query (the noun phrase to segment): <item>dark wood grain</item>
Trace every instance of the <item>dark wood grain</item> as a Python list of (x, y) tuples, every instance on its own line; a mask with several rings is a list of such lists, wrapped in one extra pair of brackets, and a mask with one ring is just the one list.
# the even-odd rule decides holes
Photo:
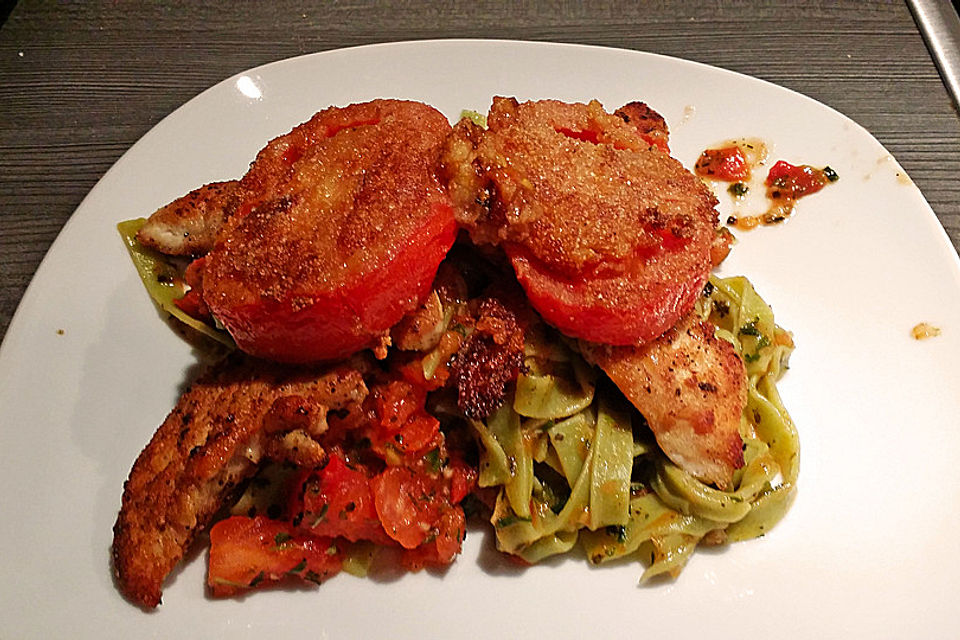
[(169, 112), (207, 87), (243, 69), (293, 55), (376, 42), (429, 38), (472, 37), (561, 41), (633, 48), (696, 60), (756, 76), (804, 93), (841, 111), (867, 128), (897, 157), (933, 206), (955, 246), (960, 248), (960, 122), (906, 6), (896, 2), (596, 2), (539, 1), (520, 3), (485, 2), (323, 2), (310, 6), (305, 2), (63, 2), (22, 0), (0, 30), (0, 337), (4, 334), (24, 290), (51, 242), (86, 193), (125, 150)]

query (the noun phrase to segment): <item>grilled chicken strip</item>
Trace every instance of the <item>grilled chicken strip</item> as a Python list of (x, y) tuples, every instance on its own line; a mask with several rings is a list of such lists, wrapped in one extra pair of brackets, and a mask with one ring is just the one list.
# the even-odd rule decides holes
[(200, 187), (162, 207), (152, 214), (138, 233), (137, 239), (143, 245), (169, 255), (188, 256), (203, 256), (212, 249), (218, 232), (237, 204), (239, 191), (238, 181), (234, 181), (214, 182)]
[(327, 412), (358, 409), (367, 393), (359, 362), (318, 369), (294, 369), (233, 356), (196, 381), (182, 396), (135, 463), (124, 488), (121, 509), (114, 528), (114, 568), (120, 588), (128, 598), (148, 608), (160, 603), (162, 583), (185, 553), (195, 536), (205, 527), (240, 481), (253, 474), (262, 460), (290, 460), (301, 466), (318, 466), (326, 462), (326, 454), (316, 439), (327, 430)]
[(691, 314), (657, 340), (638, 347), (617, 347), (580, 343), (584, 356), (602, 369), (646, 419), (660, 447), (673, 462), (702, 481), (724, 488), (730, 485), (733, 472), (743, 466), (742, 441), (739, 429), (747, 394), (746, 371), (732, 344), (714, 336), (714, 325), (699, 320)]

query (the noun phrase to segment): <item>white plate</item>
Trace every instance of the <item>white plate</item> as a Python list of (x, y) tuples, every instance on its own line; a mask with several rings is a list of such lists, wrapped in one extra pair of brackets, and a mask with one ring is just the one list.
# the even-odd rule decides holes
[[(883, 147), (853, 121), (807, 98), (755, 79), (693, 63), (636, 52), (577, 46), (489, 41), (443, 41), (382, 45), (317, 54), (270, 64), (222, 82), (175, 111), (128, 151), (89, 194), (56, 241), (25, 295), (0, 352), (0, 635), (7, 637), (272, 637), (581, 637), (830, 637), (918, 637), (953, 633), (960, 582), (960, 428), (960, 262), (927, 203)], [(663, 114), (671, 125), (673, 153), (689, 166), (708, 144), (736, 136), (758, 136), (775, 144), (774, 158), (836, 168), (841, 181), (802, 202), (797, 217), (783, 226), (743, 233), (723, 272), (748, 274), (799, 344), (781, 390), (801, 433), (803, 458), (798, 499), (785, 521), (763, 539), (696, 554), (678, 581), (638, 587), (639, 564), (596, 569), (573, 557), (520, 571), (493, 559), (488, 536), (473, 533), (463, 555), (445, 575), (422, 573), (379, 582), (341, 575), (316, 590), (263, 592), (240, 600), (214, 601), (205, 596), (203, 555), (197, 555), (167, 583), (160, 611), (148, 615), (121, 598), (112, 580), (108, 555), (123, 482), (135, 457), (171, 408), (195, 355), (161, 320), (149, 301), (114, 229), (116, 221), (143, 215), (203, 182), (239, 176), (261, 145), (324, 107), (382, 97), (415, 98), (435, 105), (454, 119), (464, 107), (484, 111), (496, 94), (571, 100), (598, 98), (609, 108), (642, 98)], [(909, 329), (922, 320), (941, 327), (942, 336), (918, 343)]]

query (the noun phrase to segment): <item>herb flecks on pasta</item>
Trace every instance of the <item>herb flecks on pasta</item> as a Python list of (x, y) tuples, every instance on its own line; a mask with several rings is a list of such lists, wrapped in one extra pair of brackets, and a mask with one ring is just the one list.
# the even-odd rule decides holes
[(785, 370), (793, 345), (791, 335), (775, 324), (772, 311), (745, 278), (713, 278), (697, 308), (698, 315), (715, 325), (717, 336), (732, 343), (744, 362), (748, 379), (748, 398), (741, 420), (745, 464), (734, 474), (733, 484), (724, 491), (700, 481), (669, 460), (657, 445), (642, 416), (627, 403), (609, 381), (597, 376), (576, 352), (555, 342), (529, 341), (525, 358), (526, 372), (518, 379), (513, 397), (485, 421), (471, 421), (481, 445), (480, 485), (500, 488), (492, 517), (498, 548), (532, 563), (572, 549), (579, 541), (591, 563), (598, 564), (633, 554), (647, 564), (643, 580), (662, 574), (678, 575), (698, 545), (718, 544), (762, 536), (784, 516), (792, 497), (798, 473), (799, 445), (797, 434), (775, 387)]

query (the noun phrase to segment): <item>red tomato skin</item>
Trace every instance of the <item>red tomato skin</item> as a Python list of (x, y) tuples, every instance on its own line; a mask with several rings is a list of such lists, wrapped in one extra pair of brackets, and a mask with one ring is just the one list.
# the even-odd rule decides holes
[(476, 469), (469, 466), (463, 461), (454, 459), (449, 463), (448, 467), (450, 474), (450, 503), (457, 505), (476, 488), (478, 477), (478, 473)]
[[(594, 342), (615, 345), (635, 345), (654, 339), (672, 327), (678, 318), (691, 309), (704, 287), (709, 276), (708, 270), (692, 267), (654, 284), (646, 295), (625, 296), (623, 304), (610, 305), (609, 300), (629, 278), (614, 278), (608, 281), (602, 278), (586, 276), (576, 279), (560, 279), (523, 248), (508, 245), (506, 249), (518, 278), (532, 304), (548, 323), (568, 335)], [(669, 256), (671, 252), (667, 250), (658, 253), (662, 256)], [(637, 269), (641, 268), (645, 260), (638, 260)], [(705, 256), (701, 262), (707, 262), (710, 256)]]
[(210, 531), (210, 548), (208, 570), (208, 584), (215, 597), (231, 596), (250, 588), (278, 581), (287, 576), (294, 576), (318, 582), (340, 572), (342, 559), (332, 539), (299, 535), (288, 523), (273, 521), (263, 517), (249, 518), (235, 515), (219, 522)]
[(429, 451), (442, 446), (443, 438), (439, 429), (439, 421), (424, 410), (425, 392), (423, 388), (407, 382), (397, 380), (375, 391), (375, 410), (378, 420), (370, 427), (369, 436), (373, 450), (389, 464), (412, 464)]
[(427, 224), (409, 238), (394, 258), (358, 281), (331, 291), (299, 295), (282, 303), (263, 300), (257, 304), (226, 308), (213, 304), (211, 308), (229, 331), (240, 349), (253, 355), (280, 362), (305, 363), (340, 359), (375, 345), (377, 339), (427, 296), (439, 265), (453, 244), (457, 231), (452, 208), (446, 203), (434, 203)]
[(389, 467), (371, 481), (377, 513), (387, 535), (407, 549), (414, 549), (423, 543), (428, 537), (431, 530), (439, 520), (445, 501), (435, 481), (406, 467)]

